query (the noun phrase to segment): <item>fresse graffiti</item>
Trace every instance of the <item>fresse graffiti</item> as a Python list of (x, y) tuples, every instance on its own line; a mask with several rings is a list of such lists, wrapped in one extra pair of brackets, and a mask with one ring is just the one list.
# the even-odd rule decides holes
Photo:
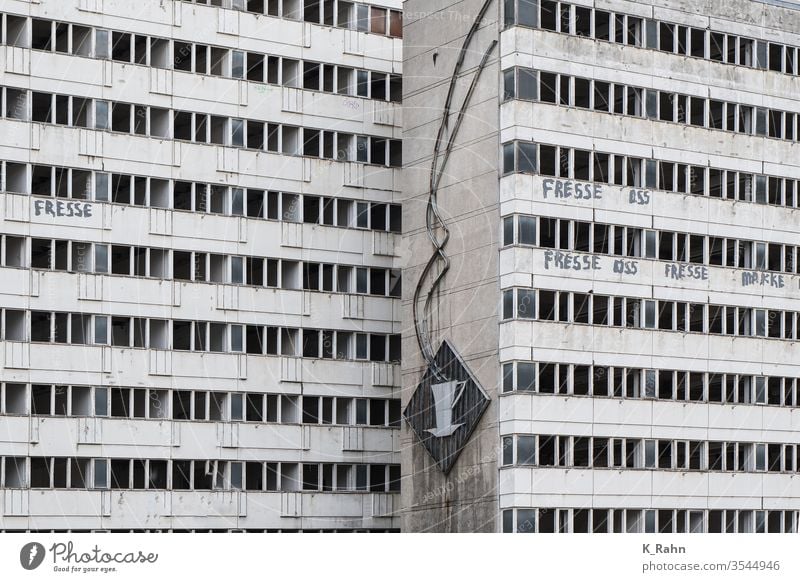
[(43, 216), (77, 218), (90, 218), (92, 215), (93, 205), (89, 203), (79, 202), (72, 202), (45, 200), (33, 200), (34, 216)]

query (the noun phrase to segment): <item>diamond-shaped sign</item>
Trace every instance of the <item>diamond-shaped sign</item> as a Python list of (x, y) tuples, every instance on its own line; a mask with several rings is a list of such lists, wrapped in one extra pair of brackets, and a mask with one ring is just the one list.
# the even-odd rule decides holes
[(489, 404), (490, 399), (451, 344), (446, 339), (441, 345), (435, 357), (439, 376), (429, 366), (404, 412), (404, 417), (417, 436), (444, 473), (449, 472)]

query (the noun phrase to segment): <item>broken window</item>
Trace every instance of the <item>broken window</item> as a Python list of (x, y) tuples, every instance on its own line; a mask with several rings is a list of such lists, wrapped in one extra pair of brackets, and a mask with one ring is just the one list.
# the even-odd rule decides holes
[(169, 58), (169, 48), (170, 42), (165, 39), (150, 38), (150, 66), (164, 69), (168, 68)]
[(176, 420), (190, 420), (191, 418), (192, 395), (191, 391), (179, 390), (174, 390), (172, 393), (172, 418)]
[(132, 62), (132, 34), (113, 31), (112, 34), (112, 60), (124, 62), (128, 63)]
[(210, 74), (217, 76), (227, 76), (227, 67), (229, 51), (226, 49), (215, 47), (210, 47)]
[(30, 487), (35, 488), (51, 488), (51, 478), (50, 474), (52, 465), (52, 460), (48, 457), (30, 457)]
[(28, 410), (27, 398), (27, 387), (23, 384), (13, 384), (7, 383), (5, 386), (5, 400), (3, 412), (6, 414), (13, 414), (22, 415), (27, 414)]
[(172, 489), (177, 490), (187, 490), (191, 489), (192, 461), (184, 460), (172, 460)]
[(192, 141), (192, 113), (176, 111), (174, 115), (173, 133), (174, 139), (179, 140)]
[(31, 414), (38, 415), (50, 415), (52, 411), (52, 386), (48, 385), (37, 385), (35, 384), (31, 386), (30, 401), (30, 406)]
[(67, 472), (68, 459), (55, 457), (52, 461), (51, 469), (52, 471), (52, 487), (58, 489), (65, 489), (67, 486)]
[(209, 70), (209, 47), (207, 46), (198, 44), (194, 46), (194, 72), (201, 74), (208, 74)]
[(193, 113), (194, 123), (193, 140), (200, 143), (215, 143), (221, 145), (226, 145), (226, 118), (215, 116), (211, 116), (211, 120), (209, 123), (209, 116), (203, 114)]
[(173, 349), (178, 350), (191, 350), (191, 322), (187, 321), (172, 321), (172, 327)]
[(27, 40), (27, 18), (25, 17), (8, 14), (5, 15), (6, 21), (6, 29), (5, 44), (11, 46), (24, 47), (28, 47)]
[(32, 103), (32, 122), (52, 123), (52, 119), (53, 95), (45, 93), (33, 92), (31, 93)]
[[(30, 335), (31, 341), (38, 342), (47, 342), (51, 341), (51, 322), (52, 314), (48, 312), (44, 312), (32, 311), (30, 315), (30, 321), (31, 331)], [(8, 326), (8, 312), (6, 315), (7, 324)]]
[(31, 48), (35, 50), (42, 50), (49, 51), (53, 49), (52, 32), (53, 22), (48, 20), (35, 19), (31, 19)]
[(207, 330), (208, 324), (205, 322), (193, 322), (192, 324), (194, 332), (193, 335), (193, 343), (192, 350), (197, 351), (206, 351), (207, 347)]
[(110, 413), (112, 417), (127, 418), (131, 417), (131, 390), (126, 388), (110, 388)]
[(260, 150), (264, 149), (264, 139), (265, 123), (248, 120), (247, 124), (246, 143), (244, 144), (246, 148)]
[(24, 488), (28, 486), (28, 481), (26, 477), (27, 473), (26, 469), (27, 461), (26, 457), (4, 457), (4, 486), (7, 488)]
[(372, 99), (385, 100), (386, 98), (386, 75), (382, 73), (370, 72), (370, 90)]
[(246, 53), (246, 65), (247, 69), (246, 76), (247, 80), (258, 82), (265, 82), (265, 75), (264, 56), (256, 53)]
[(114, 459), (110, 462), (111, 480), (111, 489), (126, 489), (130, 488), (130, 460)]
[(191, 43), (177, 41), (173, 41), (173, 65), (176, 70), (191, 72), (192, 70), (192, 47)]

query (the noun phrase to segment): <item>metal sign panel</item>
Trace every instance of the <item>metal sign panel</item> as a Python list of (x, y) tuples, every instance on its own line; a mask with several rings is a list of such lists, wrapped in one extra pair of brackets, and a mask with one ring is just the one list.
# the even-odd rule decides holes
[(445, 474), (449, 472), (460, 454), (489, 404), (490, 399), (451, 344), (445, 339), (437, 352), (434, 360), (438, 368), (438, 376), (430, 365), (423, 377), (404, 412), (404, 417), (423, 445)]

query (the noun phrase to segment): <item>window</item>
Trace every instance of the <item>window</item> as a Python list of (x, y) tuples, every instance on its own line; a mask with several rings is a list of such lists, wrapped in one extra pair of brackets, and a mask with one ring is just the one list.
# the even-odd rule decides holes
[(755, 471), (766, 471), (767, 467), (766, 450), (766, 445), (762, 444), (755, 444)]
[(389, 36), (395, 37), (399, 38), (402, 37), (402, 11), (390, 10), (389, 13)]
[(110, 59), (109, 42), (109, 31), (98, 29), (95, 32), (95, 57), (99, 59)]
[[(516, 317), (523, 319), (535, 319), (536, 310), (536, 290), (520, 289), (517, 292)], [(540, 313), (540, 319), (548, 319), (547, 314)], [(540, 311), (548, 308), (546, 307), (541, 307)]]
[(522, 465), (536, 465), (536, 436), (523, 436), (521, 435), (517, 437), (517, 464)]
[(537, 100), (537, 83), (536, 72), (529, 69), (521, 68), (517, 70), (517, 81), (518, 89), (516, 92), (517, 98), (525, 100)]
[(517, 171), (521, 173), (536, 173), (536, 145), (529, 142), (518, 142), (518, 150)]
[(518, 216), (518, 244), (525, 245), (536, 245), (536, 221), (535, 217), (527, 216)]
[(533, 392), (536, 388), (536, 365), (533, 363), (525, 362), (517, 363), (517, 369), (516, 386), (517, 390), (527, 392)]
[(387, 10), (383, 8), (379, 8), (371, 5), (370, 10), (370, 32), (385, 35), (386, 33), (386, 22)]
[(645, 370), (644, 390), (643, 397), (646, 398), (656, 398), (656, 370)]
[(502, 442), (502, 465), (509, 465), (513, 464), (513, 437), (503, 437)]
[(93, 472), (94, 477), (93, 484), (94, 488), (99, 489), (106, 489), (109, 487), (108, 480), (108, 470), (109, 464), (107, 459), (94, 459)]
[(512, 143), (503, 144), (502, 157), (503, 155), (503, 173), (506, 174), (515, 173), (514, 154), (515, 147), (513, 141)]
[(650, 329), (656, 329), (656, 302), (645, 300), (644, 303), (644, 323), (643, 327)]
[(645, 440), (644, 445), (644, 468), (656, 468), (656, 441), (652, 440)]

